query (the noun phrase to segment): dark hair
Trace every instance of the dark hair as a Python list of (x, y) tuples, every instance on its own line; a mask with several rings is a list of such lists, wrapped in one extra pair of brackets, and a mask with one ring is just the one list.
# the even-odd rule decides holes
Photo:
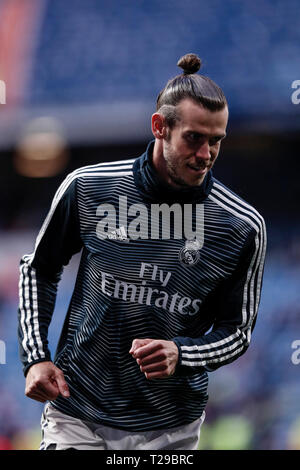
[(205, 108), (211, 111), (218, 111), (224, 109), (227, 105), (227, 100), (221, 88), (213, 81), (208, 77), (197, 74), (201, 66), (201, 59), (195, 54), (190, 53), (182, 56), (176, 65), (183, 69), (183, 73), (169, 80), (164, 88), (159, 94), (157, 100), (156, 110), (162, 113), (165, 117), (169, 127), (173, 127), (176, 120), (180, 119), (175, 108), (182, 99), (189, 98), (200, 104)]

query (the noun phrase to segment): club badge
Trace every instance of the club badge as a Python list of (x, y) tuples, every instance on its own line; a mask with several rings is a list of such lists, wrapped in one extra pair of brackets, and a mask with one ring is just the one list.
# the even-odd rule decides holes
[(199, 249), (200, 251), (201, 246), (200, 242), (196, 239), (194, 240), (188, 240), (186, 241), (184, 246), (180, 249), (179, 253), (179, 257), (180, 263), (186, 266), (192, 266), (198, 263), (198, 262), (200, 258), (200, 254)]

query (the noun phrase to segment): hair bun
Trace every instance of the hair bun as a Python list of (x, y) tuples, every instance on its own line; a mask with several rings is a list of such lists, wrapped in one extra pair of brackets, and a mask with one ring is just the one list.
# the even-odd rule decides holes
[(183, 69), (183, 73), (186, 74), (193, 74), (199, 71), (199, 70), (201, 66), (201, 60), (196, 54), (190, 53), (181, 57), (177, 63), (177, 67), (178, 66)]

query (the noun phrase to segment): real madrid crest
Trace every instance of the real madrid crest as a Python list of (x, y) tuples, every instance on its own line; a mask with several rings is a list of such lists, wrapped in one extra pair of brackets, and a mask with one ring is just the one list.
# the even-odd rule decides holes
[(188, 240), (186, 241), (184, 246), (180, 249), (179, 253), (179, 257), (180, 263), (186, 266), (193, 266), (193, 265), (197, 264), (200, 258), (200, 254), (199, 250), (201, 249), (201, 245), (199, 241), (200, 240), (195, 239), (193, 240)]

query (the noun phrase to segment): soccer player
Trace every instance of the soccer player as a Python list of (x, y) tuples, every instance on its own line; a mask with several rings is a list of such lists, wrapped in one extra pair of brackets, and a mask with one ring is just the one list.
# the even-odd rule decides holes
[[(261, 215), (250, 205), (213, 177), (211, 170), (218, 156), (222, 140), (226, 136), (228, 105), (222, 90), (210, 78), (197, 74), (202, 62), (195, 54), (186, 54), (178, 63), (184, 72), (170, 80), (158, 96), (156, 112), (151, 116), (154, 139), (140, 158), (83, 167), (68, 175), (56, 192), (50, 210), (38, 235), (33, 253), (22, 257), (20, 270), (19, 341), (26, 382), (26, 396), (46, 404), (42, 418), (43, 437), (40, 449), (105, 449), (192, 450), (197, 448), (207, 400), (208, 373), (234, 361), (247, 350), (256, 320), (260, 298), (266, 246), (265, 224)], [(76, 282), (53, 363), (47, 344), (47, 333), (54, 307), (58, 283), (64, 266), (81, 249), (82, 253)]]

